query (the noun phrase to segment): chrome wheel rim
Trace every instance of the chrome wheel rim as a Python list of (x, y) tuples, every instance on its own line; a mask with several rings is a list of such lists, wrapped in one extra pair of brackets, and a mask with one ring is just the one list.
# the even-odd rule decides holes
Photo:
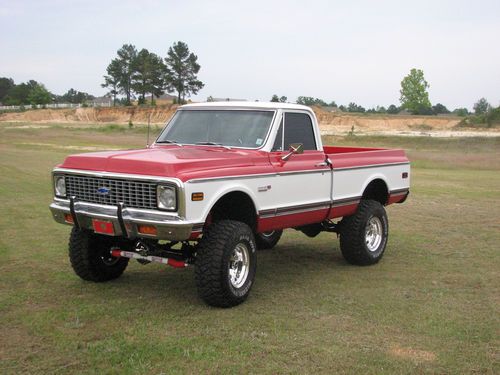
[(229, 266), (229, 278), (231, 285), (235, 288), (240, 288), (245, 282), (248, 276), (249, 270), (249, 251), (247, 246), (243, 243), (238, 243), (234, 249), (230, 257)]
[(268, 238), (272, 237), (275, 233), (277, 231), (272, 230), (274, 231), (264, 232), (262, 232), (261, 235), (262, 236), (266, 238)]
[(383, 228), (381, 220), (377, 217), (371, 217), (368, 221), (366, 226), (365, 237), (365, 242), (367, 247), (369, 251), (373, 252), (377, 251), (382, 241)]

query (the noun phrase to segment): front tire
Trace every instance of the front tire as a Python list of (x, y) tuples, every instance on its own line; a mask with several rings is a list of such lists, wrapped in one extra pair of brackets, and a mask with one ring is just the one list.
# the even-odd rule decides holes
[(249, 294), (254, 281), (256, 270), (256, 246), (254, 236), (249, 226), (241, 222), (230, 220), (222, 220), (211, 225), (198, 244), (195, 266), (195, 278), (199, 296), (208, 304), (217, 307), (230, 307), (235, 306), (245, 301)]
[(255, 239), (257, 247), (259, 250), (266, 249), (270, 249), (274, 247), (279, 241), (282, 235), (283, 231), (281, 230), (273, 230), (275, 231), (265, 232), (259, 233), (255, 235)]
[(118, 258), (111, 256), (110, 252), (112, 248), (123, 248), (115, 238), (96, 234), (89, 231), (76, 229), (74, 226), (71, 232), (69, 244), (69, 256), (72, 267), (75, 273), (81, 278), (86, 281), (101, 282), (108, 281), (120, 277), (128, 265), (129, 259), (122, 257)]
[(387, 244), (388, 234), (388, 221), (386, 212), (384, 208), (379, 202), (372, 200), (362, 200), (357, 209), (355, 214), (343, 219), (340, 234), (340, 246), (342, 254), (346, 261), (352, 264), (359, 265), (369, 265), (377, 263), (383, 256)]

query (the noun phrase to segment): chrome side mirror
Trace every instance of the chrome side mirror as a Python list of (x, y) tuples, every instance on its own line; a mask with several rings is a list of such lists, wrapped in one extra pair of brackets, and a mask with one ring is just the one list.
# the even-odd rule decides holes
[(304, 148), (302, 143), (294, 143), (289, 145), (289, 150), (288, 154), (284, 155), (281, 159), (281, 160), (286, 161), (294, 154), (301, 154), (304, 152)]

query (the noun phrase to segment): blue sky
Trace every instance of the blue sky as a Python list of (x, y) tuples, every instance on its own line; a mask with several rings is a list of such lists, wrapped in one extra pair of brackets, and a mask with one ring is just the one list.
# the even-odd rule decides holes
[(61, 94), (72, 88), (98, 95), (106, 93), (100, 86), (106, 67), (123, 43), (133, 43), (138, 49), (145, 48), (164, 57), (174, 41), (183, 40), (198, 57), (202, 68), (199, 77), (206, 85), (194, 99), (205, 100), (207, 96), (269, 100), (272, 94), (285, 95), (293, 102), (300, 95), (317, 97), (343, 105), (353, 101), (366, 107), (398, 103), (401, 79), (414, 67), (422, 69), (428, 82), (431, 103), (441, 102), (451, 109), (458, 107), (470, 108), (482, 96), (496, 106), (500, 104), (500, 1), (477, 0), (473, 1), (314, 1), (172, 1), (168, 0), (74, 1), (51, 0), (47, 1), (0, 0), (0, 76), (12, 77), (17, 83), (31, 79), (43, 82), (51, 92)]

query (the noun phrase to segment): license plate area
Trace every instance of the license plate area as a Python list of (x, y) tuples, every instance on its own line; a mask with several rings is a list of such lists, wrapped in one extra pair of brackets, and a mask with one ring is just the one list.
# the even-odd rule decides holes
[(115, 233), (113, 223), (110, 221), (96, 219), (92, 219), (92, 225), (95, 233), (110, 235), (114, 235)]

